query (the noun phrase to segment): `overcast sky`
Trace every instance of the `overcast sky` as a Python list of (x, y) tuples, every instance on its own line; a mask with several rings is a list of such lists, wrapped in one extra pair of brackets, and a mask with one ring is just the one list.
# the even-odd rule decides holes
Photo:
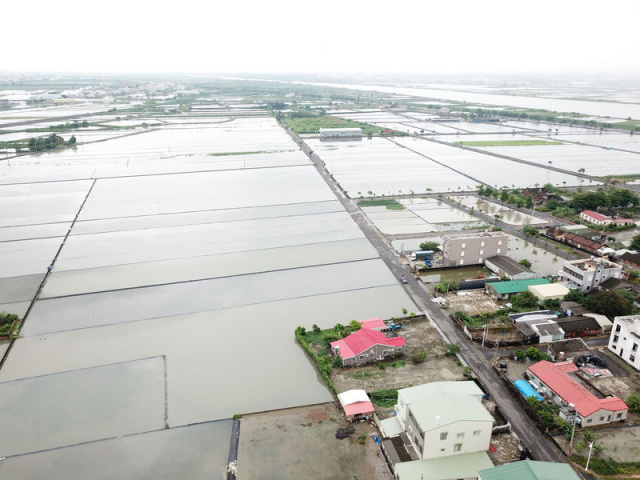
[(170, 1), (110, 0), (102, 2), (87, 0), (12, 0), (0, 3), (0, 71), (114, 72), (176, 72), (249, 73), (253, 72), (352, 73), (547, 73), (560, 74), (581, 72), (640, 73), (640, 36), (637, 32), (640, 10), (640, 0), (540, 0), (533, 2), (513, 0), (438, 0), (402, 1), (356, 0), (290, 1), (192, 0)]

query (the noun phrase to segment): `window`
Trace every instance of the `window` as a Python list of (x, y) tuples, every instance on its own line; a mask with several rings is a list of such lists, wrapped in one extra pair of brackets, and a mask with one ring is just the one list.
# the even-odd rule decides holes
[(622, 413), (618, 413), (616, 417), (617, 419), (621, 419), (622, 417)]
[(500, 254), (501, 253), (501, 249), (499, 247), (497, 250), (497, 254)]
[(463, 250), (460, 254), (461, 257), (464, 257), (465, 256), (465, 252)]
[(619, 339), (619, 335), (614, 335), (613, 342), (617, 342)]
[(462, 258), (459, 263), (459, 265), (463, 265), (464, 264), (464, 260)]
[(611, 345), (611, 348), (615, 350), (616, 348), (617, 350), (617, 346), (615, 345)]
[(621, 330), (621, 326), (619, 323), (616, 327), (615, 331), (618, 332), (622, 331)]
[(481, 249), (479, 253), (481, 255), (483, 255), (484, 251)]
[(502, 245), (502, 241), (500, 239), (498, 242), (498, 245)]
[(397, 352), (401, 352), (403, 351), (403, 347), (398, 347), (396, 350)]
[(587, 422), (588, 423), (592, 423), (592, 419), (588, 419)]
[(481, 256), (478, 261), (478, 263), (483, 263), (483, 259)]
[(634, 356), (636, 355), (630, 355), (629, 360), (630, 358), (630, 362), (635, 362), (636, 357)]
[(457, 433), (457, 438), (464, 438), (465, 433), (464, 432), (461, 432)]
[(447, 439), (448, 433), (449, 432), (441, 432), (440, 436), (440, 440), (442, 441)]
[(457, 452), (461, 451), (462, 444), (460, 443), (458, 443), (454, 445), (454, 452)]
[(483, 247), (485, 246), (485, 242), (481, 242), (480, 246)]
[(365, 359), (365, 355), (360, 355), (359, 358), (361, 360)]
[(481, 430), (475, 430), (473, 433), (474, 436), (479, 436), (481, 434)]
[(462, 243), (461, 246), (461, 248), (466, 248), (466, 244), (464, 243)]
[(634, 343), (632, 349), (632, 351), (635, 351), (633, 352), (637, 351), (638, 347), (638, 344), (636, 343)]
[(599, 416), (599, 421), (604, 421), (604, 418), (606, 417), (602, 416), (600, 418)]

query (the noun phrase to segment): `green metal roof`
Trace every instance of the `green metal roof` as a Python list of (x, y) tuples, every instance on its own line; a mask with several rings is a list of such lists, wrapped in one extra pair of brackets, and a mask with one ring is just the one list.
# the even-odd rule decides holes
[(456, 480), (462, 478), (476, 478), (478, 470), (482, 469), (486, 469), (493, 465), (486, 452), (473, 452), (475, 453), (460, 454), (431, 459), (399, 463), (395, 465), (396, 472), (398, 480)]
[(511, 480), (515, 479), (522, 480), (580, 480), (580, 478), (568, 464), (526, 460), (518, 462), (478, 471), (479, 478), (482, 480)]
[(496, 292), (500, 295), (516, 293), (520, 293), (526, 291), (529, 286), (534, 285), (550, 284), (549, 279), (539, 278), (535, 278), (531, 279), (509, 281), (489, 283), (486, 284), (492, 288), (495, 288)]

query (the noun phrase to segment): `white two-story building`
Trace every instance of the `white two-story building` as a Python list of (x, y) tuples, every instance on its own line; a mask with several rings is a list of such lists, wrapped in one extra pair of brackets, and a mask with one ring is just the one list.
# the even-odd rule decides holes
[(640, 370), (640, 354), (639, 350), (640, 340), (640, 315), (632, 315), (630, 316), (623, 316), (615, 317), (609, 341), (608, 348), (635, 369)]

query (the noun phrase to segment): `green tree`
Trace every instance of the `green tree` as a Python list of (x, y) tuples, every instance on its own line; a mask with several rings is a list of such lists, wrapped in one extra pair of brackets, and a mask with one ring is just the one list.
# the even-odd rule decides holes
[(348, 329), (350, 333), (356, 332), (362, 328), (362, 324), (356, 320), (352, 320), (349, 324)]
[(596, 313), (599, 313), (611, 318), (618, 316), (628, 315), (632, 313), (632, 303), (619, 293), (615, 291), (600, 291), (586, 298), (587, 307)]
[(427, 241), (420, 244), (419, 247), (422, 250), (432, 250), (435, 252), (440, 250), (440, 245), (438, 242), (432, 241)]
[(340, 355), (338, 354), (337, 353), (334, 357), (333, 362), (333, 366), (334, 368), (338, 368), (342, 366), (342, 359)]
[(636, 234), (632, 239), (630, 246), (630, 248), (640, 251), (640, 234)]
[(525, 227), (524, 225), (523, 231), (526, 236), (537, 236), (539, 233), (538, 229), (532, 226), (528, 225), (526, 225)]
[(533, 206), (533, 199), (531, 195), (530, 195), (526, 197), (526, 201), (525, 205), (527, 209), (531, 209)]
[(629, 394), (625, 401), (628, 406), (630, 411), (636, 413), (640, 412), (640, 392), (636, 391)]
[(538, 307), (538, 298), (532, 293), (528, 291), (525, 291), (518, 294), (511, 296), (510, 300), (513, 306), (517, 308), (527, 309), (534, 308)]
[(411, 361), (415, 364), (419, 364), (424, 362), (426, 358), (426, 351), (422, 350), (420, 350), (412, 354)]
[(537, 348), (533, 347), (529, 347), (525, 352), (526, 356), (535, 361), (539, 360), (541, 356), (541, 352)]
[(571, 289), (564, 297), (563, 301), (577, 302), (581, 304), (583, 304), (587, 301), (585, 296), (580, 290), (576, 289)]
[(531, 263), (528, 259), (523, 259), (518, 263), (521, 265), (522, 265), (527, 268), (531, 268), (532, 264)]
[(509, 198), (509, 194), (507, 190), (502, 190), (500, 194), (500, 199), (501, 201), (506, 203)]

